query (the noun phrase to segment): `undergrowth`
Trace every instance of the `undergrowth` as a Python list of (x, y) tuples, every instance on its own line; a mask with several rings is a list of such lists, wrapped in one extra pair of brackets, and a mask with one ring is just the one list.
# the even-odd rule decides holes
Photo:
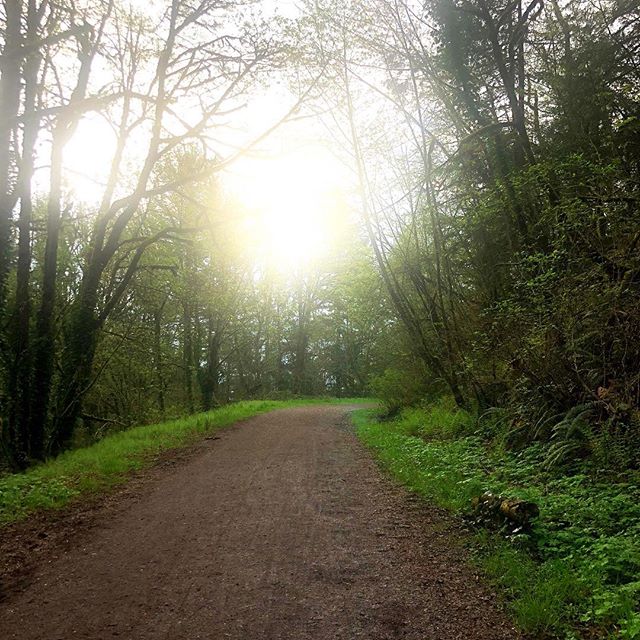
[(537, 442), (516, 452), (504, 446), (499, 436), (464, 412), (442, 404), (424, 409), (407, 409), (393, 420), (379, 421), (372, 411), (356, 411), (354, 416), (359, 436), (375, 453), (384, 466), (405, 485), (430, 501), (459, 514), (469, 513), (471, 498), (487, 491), (537, 502), (541, 513), (530, 534), (506, 538), (486, 531), (476, 534), (479, 561), (490, 578), (506, 594), (509, 606), (520, 628), (536, 637), (579, 638), (640, 638), (640, 492), (637, 474), (615, 479), (600, 477), (589, 468), (574, 469), (567, 475), (544, 464), (548, 456), (545, 446)]
[(0, 526), (22, 519), (37, 510), (59, 508), (82, 495), (106, 490), (125, 481), (129, 472), (151, 464), (162, 451), (187, 445), (203, 435), (250, 417), (275, 409), (324, 402), (337, 403), (364, 402), (360, 399), (299, 398), (290, 400), (243, 401), (227, 405), (208, 412), (153, 425), (139, 426), (110, 434), (91, 446), (72, 450), (24, 472), (0, 477)]

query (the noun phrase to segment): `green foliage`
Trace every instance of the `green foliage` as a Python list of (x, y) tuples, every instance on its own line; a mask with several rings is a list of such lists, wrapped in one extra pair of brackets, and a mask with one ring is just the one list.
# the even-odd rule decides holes
[(510, 600), (510, 608), (520, 628), (535, 634), (545, 634), (557, 632), (567, 626), (567, 613), (585, 594), (574, 573), (570, 571), (566, 563), (561, 561), (549, 561), (542, 564), (537, 563), (521, 551), (503, 542), (492, 540), (485, 542), (484, 553), (479, 563), (495, 584), (501, 588)]
[[(499, 413), (486, 417), (477, 423), (452, 410), (447, 418), (443, 405), (405, 411), (394, 421), (376, 422), (371, 412), (359, 411), (354, 414), (359, 436), (374, 452), (383, 465), (409, 488), (435, 503), (459, 514), (469, 512), (471, 498), (487, 490), (536, 502), (541, 513), (530, 535), (503, 539), (484, 532), (478, 535), (479, 561), (490, 578), (501, 588), (520, 627), (530, 633), (575, 638), (595, 632), (626, 638), (640, 637), (640, 581), (640, 491), (637, 473), (624, 480), (601, 479), (587, 472), (565, 475), (543, 463), (555, 452), (555, 444), (535, 442), (516, 451), (505, 446), (504, 428), (510, 428)], [(580, 415), (577, 409), (570, 420)]]
[(80, 492), (69, 483), (66, 476), (51, 478), (35, 475), (17, 474), (0, 480), (0, 524), (20, 519), (33, 510), (61, 507), (73, 498)]
[(586, 446), (589, 430), (588, 418), (593, 413), (593, 403), (572, 407), (562, 419), (552, 427), (552, 432), (545, 462), (547, 466), (551, 467), (566, 462), (571, 459), (582, 457), (588, 453)]
[[(367, 171), (372, 220), (378, 221), (373, 237), (397, 322), (405, 327), (407, 348), (423, 365), (422, 386), (437, 382), (463, 407), (508, 408), (510, 428), (502, 431), (505, 447), (521, 448), (537, 441), (550, 442), (545, 465), (569, 470), (576, 460), (589, 460), (606, 469), (639, 469), (640, 431), (640, 265), (638, 215), (640, 162), (637, 52), (624, 44), (635, 37), (638, 6), (607, 1), (595, 7), (588, 2), (560, 3), (508, 4), (438, 0), (424, 4), (425, 19), (402, 0), (395, 3), (376, 3), (371, 12), (352, 2), (344, 9), (361, 44), (347, 43), (351, 53), (376, 62), (388, 75), (378, 94), (390, 97), (379, 120), (356, 107), (371, 97), (356, 79), (348, 88), (361, 139), (355, 150)], [(404, 362), (397, 361), (371, 385), (392, 415), (408, 404), (417, 404), (420, 386)], [(406, 151), (379, 140), (380, 131), (389, 131), (388, 140), (409, 140)], [(314, 3), (329, 12), (333, 1)], [(393, 126), (390, 114), (407, 124)]]
[(476, 419), (467, 411), (457, 408), (450, 398), (443, 398), (424, 408), (408, 408), (403, 410), (397, 425), (408, 435), (415, 435), (427, 440), (447, 440), (459, 438), (474, 433), (476, 429)]
[(422, 398), (425, 392), (424, 384), (421, 377), (409, 370), (393, 368), (387, 368), (381, 375), (371, 377), (369, 385), (372, 395), (381, 401), (388, 415), (394, 415), (404, 407), (414, 404)]

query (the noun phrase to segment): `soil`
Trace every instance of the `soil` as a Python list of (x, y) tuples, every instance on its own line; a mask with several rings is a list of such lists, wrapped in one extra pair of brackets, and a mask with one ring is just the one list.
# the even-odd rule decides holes
[(455, 524), (446, 515), (414, 498), (383, 474), (348, 426), (348, 407), (324, 405), (275, 411), (243, 422), (199, 443), (189, 450), (166, 455), (160, 463), (108, 497), (78, 504), (61, 513), (41, 515), (2, 531), (3, 598), (0, 604), (0, 636), (6, 640), (132, 639), (341, 640), (499, 640), (519, 637), (493, 595), (469, 564)]

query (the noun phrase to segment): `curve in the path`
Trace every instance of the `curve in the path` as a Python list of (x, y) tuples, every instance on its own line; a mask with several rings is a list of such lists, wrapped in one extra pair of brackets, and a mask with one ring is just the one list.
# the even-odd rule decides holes
[(335, 406), (312, 406), (269, 413), (244, 422), (208, 442), (196, 457), (171, 469), (155, 480), (146, 497), (99, 523), (84, 541), (61, 557), (38, 568), (29, 587), (0, 604), (0, 636), (6, 640), (132, 639), (282, 640), (419, 640), (501, 640), (517, 636), (463, 558), (464, 554), (447, 529), (446, 519), (418, 504), (383, 475), (353, 434), (345, 428), (346, 408)]

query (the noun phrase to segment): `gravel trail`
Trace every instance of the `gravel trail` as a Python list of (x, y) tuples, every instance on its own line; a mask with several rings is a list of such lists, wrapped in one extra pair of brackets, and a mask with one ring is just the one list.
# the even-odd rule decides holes
[[(385, 476), (347, 426), (349, 407), (320, 405), (271, 412), (245, 421), (200, 443), (190, 455), (165, 464), (118, 506), (100, 505), (76, 535), (67, 523), (65, 533), (29, 572), (29, 577), (5, 592), (0, 608), (0, 637), (6, 640), (132, 639), (283, 640), (500, 640), (519, 637), (467, 562), (453, 525), (440, 511), (426, 507)], [(25, 544), (25, 536), (16, 536), (16, 544)]]

